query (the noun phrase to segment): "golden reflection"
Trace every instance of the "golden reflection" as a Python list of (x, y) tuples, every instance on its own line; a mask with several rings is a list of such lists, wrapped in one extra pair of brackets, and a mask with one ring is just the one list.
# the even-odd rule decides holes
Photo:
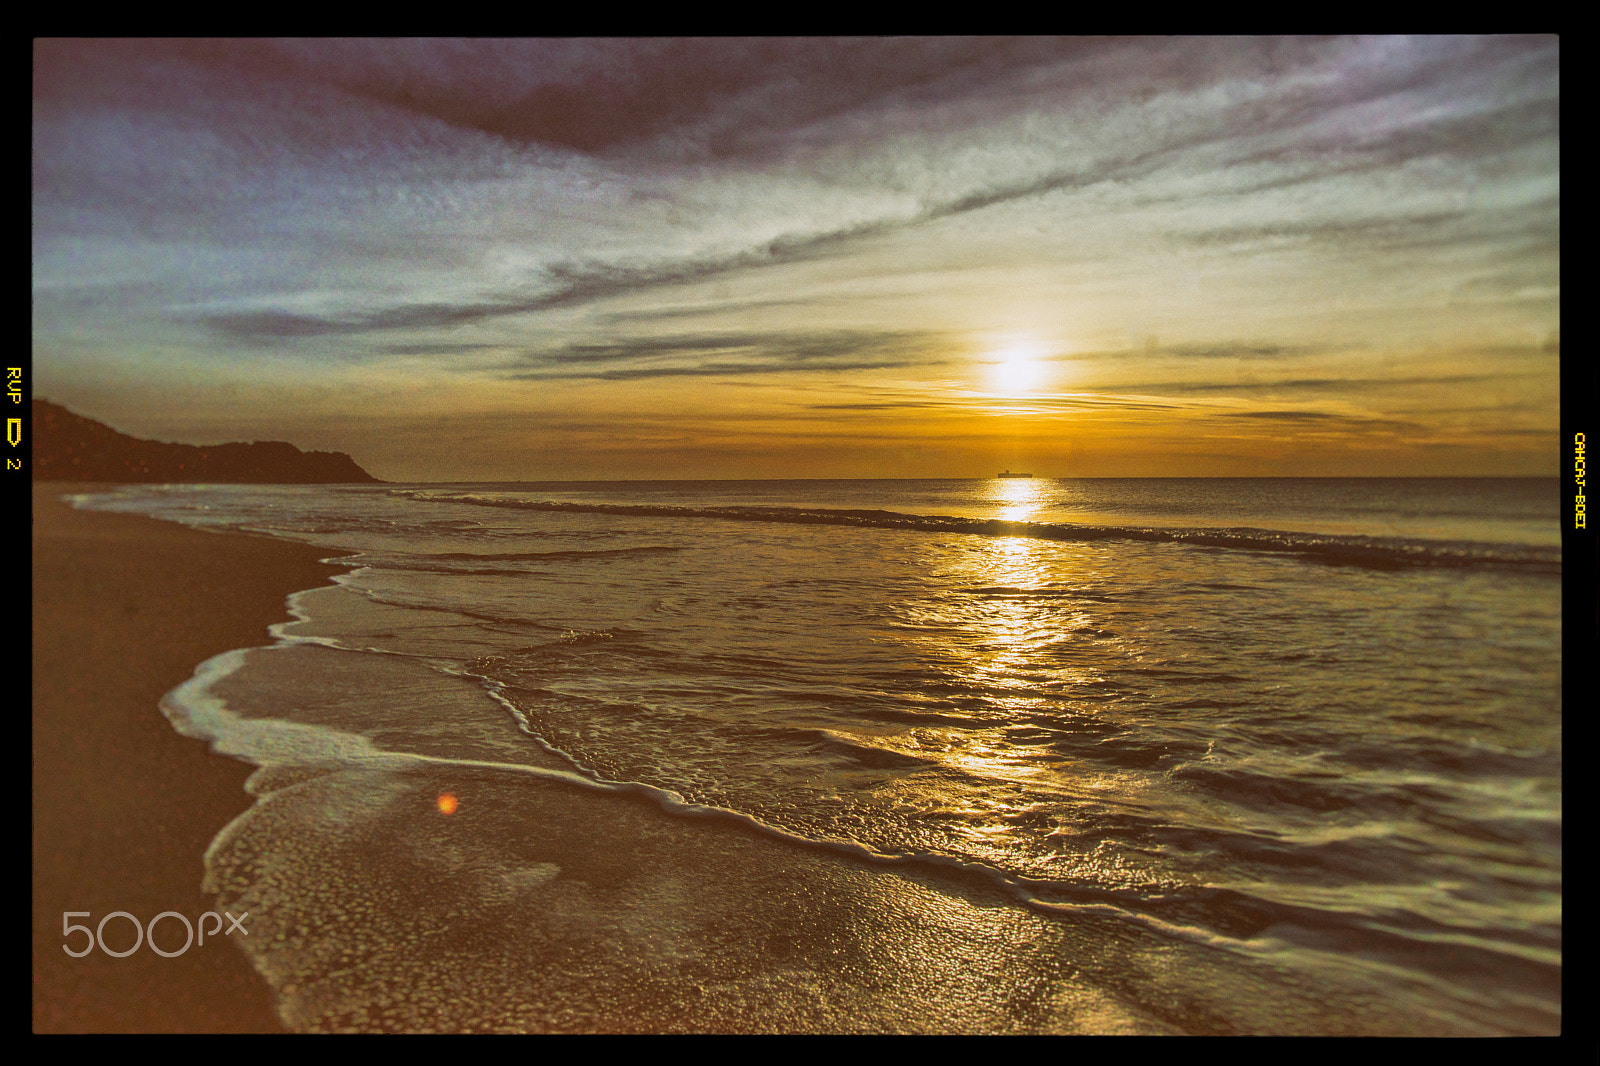
[(1052, 546), (1028, 537), (997, 538), (989, 554), (991, 586), (1015, 591), (997, 594), (984, 604), (984, 617), (977, 620), (983, 638), (972, 665), (986, 676), (987, 683), (1018, 691), (1034, 691), (1037, 651), (1055, 638), (1054, 612), (1045, 603), (1027, 593), (1048, 584), (1048, 572), (1044, 557)]
[(1006, 537), (998, 539), (995, 547), (1003, 556), (1013, 560), (1021, 559), (1025, 561), (1030, 554), (1030, 538), (1022, 537)]
[[(944, 745), (946, 752), (942, 761), (978, 777), (995, 781), (1016, 781), (1038, 775), (1048, 770), (1050, 765), (1037, 758), (1031, 749), (1017, 746), (1008, 739), (1004, 729), (989, 731), (964, 731), (959, 737), (949, 738)], [(1003, 792), (984, 796), (981, 805), (982, 810), (992, 813), (1010, 811), (1016, 806)], [(975, 803), (967, 808), (965, 814), (977, 813), (980, 805)]]
[(990, 501), (999, 507), (997, 517), (1007, 521), (1030, 521), (1036, 513), (1043, 508), (1049, 496), (1049, 484), (1044, 478), (1008, 478), (991, 480), (989, 494)]
[[(1085, 686), (1097, 693), (1110, 650), (1099, 636), (1111, 626), (1098, 599), (1077, 594), (1078, 587), (1095, 584), (1095, 551), (1093, 547), (1031, 538), (978, 536), (930, 547), (929, 567), (960, 594), (903, 606), (906, 619), (916, 619), (896, 636), (942, 667), (952, 688), (974, 701), (970, 720), (954, 726), (917, 726), (898, 735), (891, 743), (895, 750), (935, 763), (941, 770), (909, 772), (884, 788), (963, 839), (963, 846), (978, 855), (1015, 850), (1040, 830), (1039, 796), (1055, 795), (1061, 804), (1127, 783), (1118, 777), (1102, 777), (1070, 756), (1060, 742), (1072, 720), (1093, 713), (1097, 705), (1077, 698)], [(1038, 520), (1057, 500), (1054, 484), (1043, 479), (996, 479), (987, 485), (987, 514), (1012, 521)], [(1039, 852), (1040, 869), (1059, 869), (1077, 849), (1064, 836)]]

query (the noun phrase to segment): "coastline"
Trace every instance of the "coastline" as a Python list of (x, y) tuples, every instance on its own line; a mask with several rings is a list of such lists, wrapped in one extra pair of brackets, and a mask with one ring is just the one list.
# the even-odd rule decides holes
[[(139, 516), (75, 511), (60, 496), (105, 487), (81, 482), (44, 482), (32, 487), (32, 1024), (34, 1032), (281, 1032), (269, 989), (236, 946), (221, 936), (167, 959), (144, 947), (120, 959), (95, 950), (80, 959), (65, 954), (63, 945), (81, 946), (83, 933), (63, 938), (64, 912), (91, 912), (65, 921), (95, 925), (108, 913), (125, 910), (143, 923), (168, 910), (195, 919), (213, 906), (201, 890), (204, 850), (219, 830), (251, 804), (243, 786), (253, 767), (208, 752), (202, 742), (179, 736), (161, 713), (158, 700), (214, 654), (269, 642), (267, 626), (286, 619), (285, 598), (295, 591), (324, 584), (342, 568), (317, 562), (328, 550), (246, 535), (207, 533)], [(105, 926), (107, 939), (120, 946), (133, 941), (125, 918)], [(170, 918), (159, 927), (163, 946), (175, 951), (184, 933)]]

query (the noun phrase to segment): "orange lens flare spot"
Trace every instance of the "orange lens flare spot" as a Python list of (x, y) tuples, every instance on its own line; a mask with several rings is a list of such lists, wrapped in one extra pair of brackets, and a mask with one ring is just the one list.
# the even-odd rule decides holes
[(453, 814), (457, 810), (459, 803), (456, 797), (451, 793), (446, 792), (440, 795), (437, 800), (437, 807), (440, 812), (445, 815)]

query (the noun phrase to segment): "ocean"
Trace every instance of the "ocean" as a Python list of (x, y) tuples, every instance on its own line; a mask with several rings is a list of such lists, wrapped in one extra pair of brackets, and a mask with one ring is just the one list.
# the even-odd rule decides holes
[(312, 543), (352, 568), (331, 586), (296, 593), (271, 645), (214, 657), (162, 705), (175, 728), (253, 765), (254, 805), (213, 841), (205, 867), (219, 906), (251, 914), (246, 951), (295, 1031), (1187, 1033), (1434, 1035), (1552, 1034), (1561, 1030), (1561, 553), (1556, 479), (1003, 479), (979, 480), (638, 482), (285, 486), (132, 485), (72, 497), (77, 505)]

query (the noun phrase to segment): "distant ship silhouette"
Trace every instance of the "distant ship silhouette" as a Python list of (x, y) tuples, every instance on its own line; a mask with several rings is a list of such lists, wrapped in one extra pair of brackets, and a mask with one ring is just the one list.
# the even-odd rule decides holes
[(1007, 470), (998, 474), (997, 477), (1002, 478), (1030, 478), (1034, 476), (1030, 473), (1011, 472)]

